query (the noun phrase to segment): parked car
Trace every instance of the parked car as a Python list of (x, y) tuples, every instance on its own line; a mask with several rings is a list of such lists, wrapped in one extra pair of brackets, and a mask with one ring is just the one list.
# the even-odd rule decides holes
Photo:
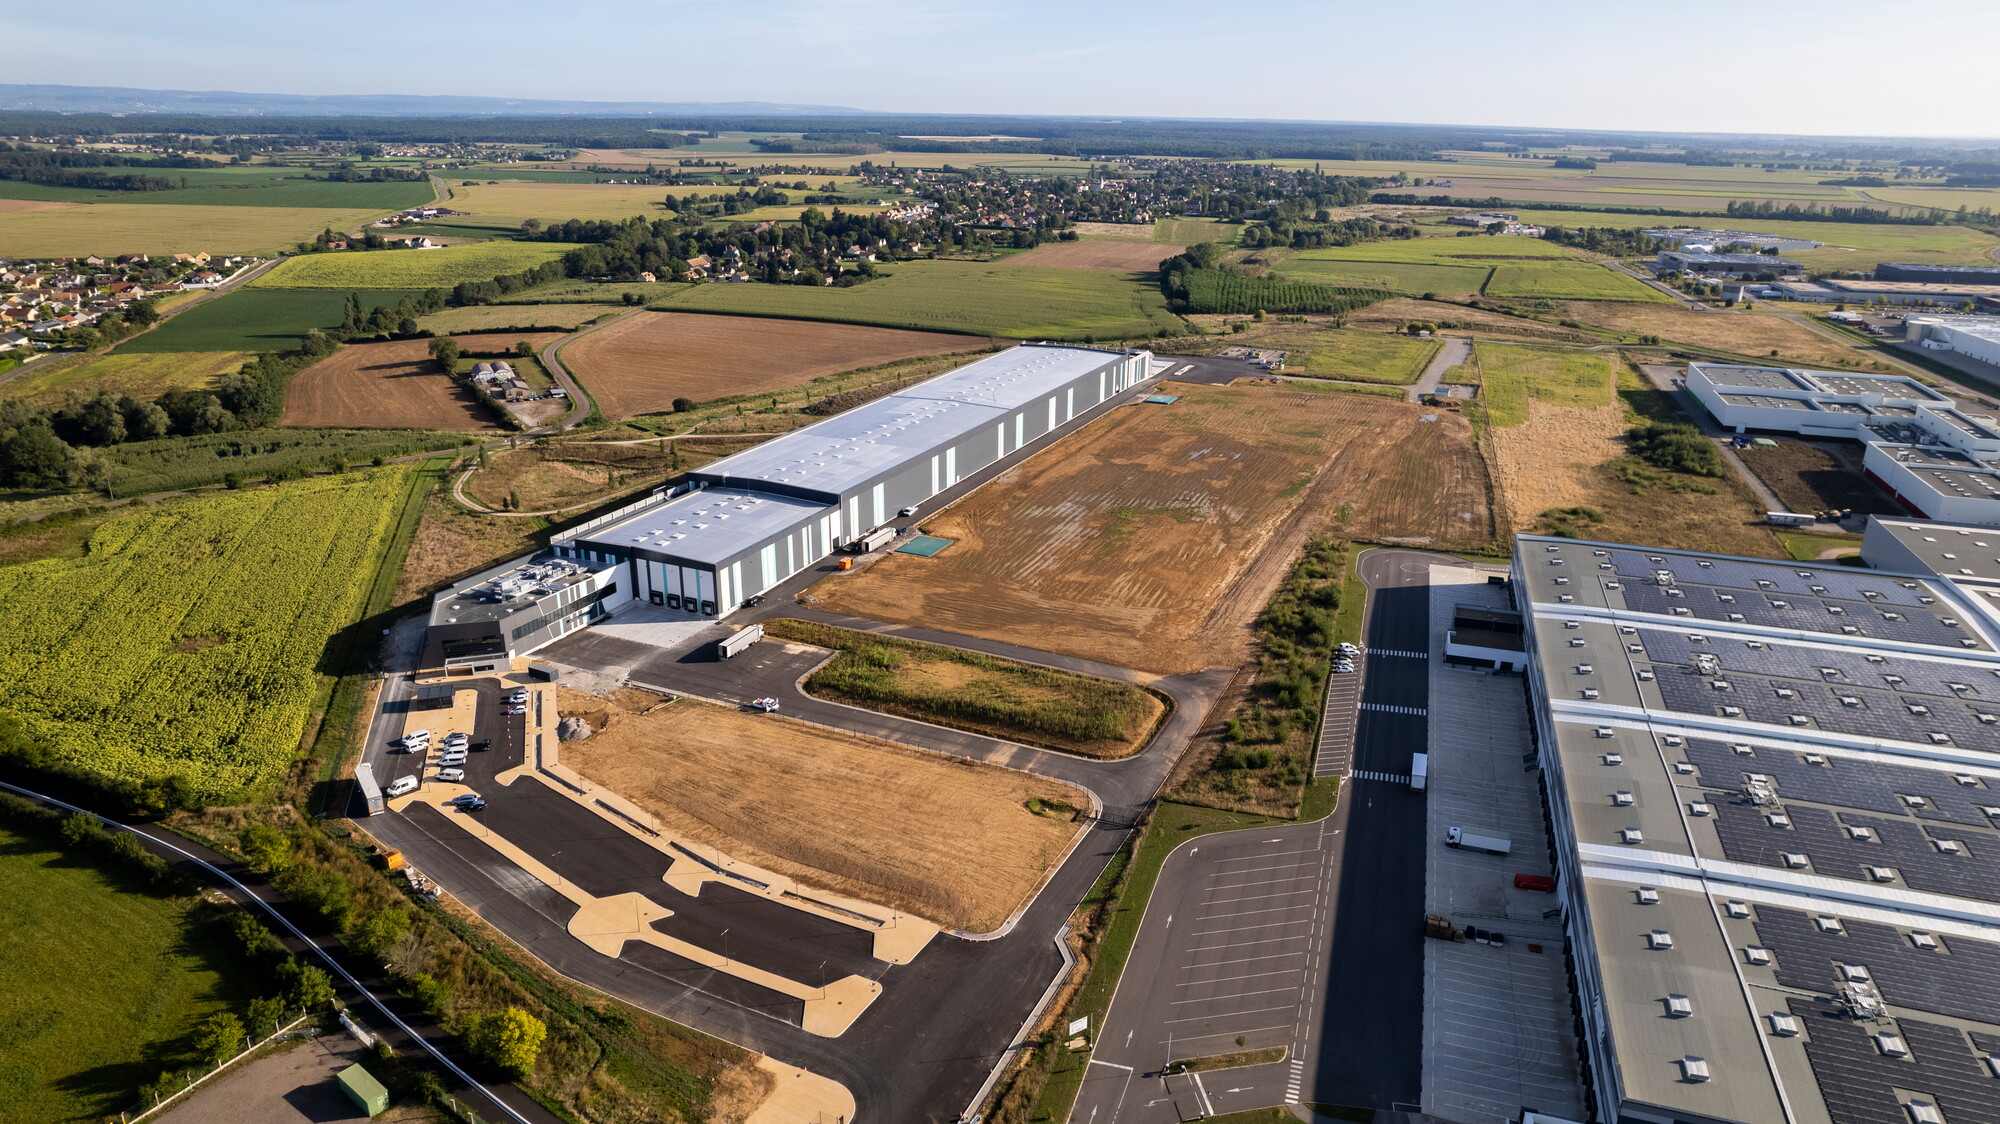
[(742, 602), (742, 607), (747, 608), (755, 607), (761, 604), (766, 600), (765, 595), (761, 594), (757, 594), (748, 598)]
[(393, 780), (385, 791), (388, 797), (393, 798), (404, 796), (416, 790), (419, 785), (419, 778), (406, 775)]
[(528, 701), (528, 696), (525, 690), (517, 690), (507, 696), (506, 702), (517, 705), (524, 704)]
[(917, 514), (918, 509), (918, 505), (910, 505), (899, 510), (899, 517), (912, 517)]
[(465, 764), (468, 756), (466, 750), (451, 750), (445, 752), (439, 759), (439, 765), (444, 767), (459, 766)]
[(454, 749), (463, 748), (469, 744), (469, 735), (462, 733), (454, 733), (446, 736), (440, 744), (444, 749)]
[(456, 807), (469, 811), (477, 811), (483, 809), (487, 802), (476, 794), (467, 793), (454, 797), (447, 803), (451, 806)]
[(1359, 655), (1360, 649), (1357, 645), (1346, 642), (1341, 642), (1338, 646), (1338, 651), (1345, 655)]
[(442, 768), (437, 774), (436, 779), (442, 782), (458, 783), (464, 781), (465, 773), (462, 768)]
[(506, 709), (505, 714), (509, 716), (522, 716), (526, 714), (527, 708), (523, 705), (513, 705)]
[(750, 706), (757, 711), (765, 713), (774, 713), (780, 710), (780, 703), (775, 697), (762, 697), (751, 701)]
[(490, 739), (484, 739), (471, 743), (469, 747), (470, 751), (486, 751), (491, 749), (492, 743)]

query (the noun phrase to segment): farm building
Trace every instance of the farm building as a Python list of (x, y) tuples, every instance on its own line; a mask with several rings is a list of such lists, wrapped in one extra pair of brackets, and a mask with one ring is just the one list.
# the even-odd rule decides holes
[(2000, 368), (2000, 319), (1988, 316), (1973, 317), (1911, 316), (1905, 322), (1906, 340), (1940, 350), (1949, 350)]
[[(1524, 535), (1516, 539), (1512, 586), (1524, 618), (1530, 722), (1556, 860), (1570, 979), (1594, 1121), (1828, 1124), (2000, 1120), (2000, 882), (1990, 874), (2000, 843), (2000, 762), (1994, 755), (2000, 619), (1980, 587), (1931, 566), (1917, 550), (1883, 550), (1876, 571)], [(1973, 529), (1918, 523), (1933, 537), (1995, 549)], [(1942, 560), (1966, 549), (1919, 539)]]
[(1760, 250), (1774, 250), (1780, 253), (1806, 251), (1820, 248), (1824, 243), (1818, 241), (1733, 230), (1676, 227), (1643, 229), (1639, 232), (1647, 237), (1680, 244), (1680, 248), (1693, 251), (1711, 251), (1720, 246), (1741, 245), (1753, 246)]
[[(742, 604), (1015, 451), (1084, 420), (1097, 406), (1153, 376), (1150, 352), (1032, 344), (1012, 348), (708, 464), (672, 492), (658, 493), (553, 537), (551, 565), (569, 568), (560, 588), (530, 574), (518, 563), (481, 575), (437, 596), (431, 630), (439, 643), (476, 631), (489, 646), (463, 655), (490, 658), (492, 642), (517, 657), (629, 602), (650, 603), (694, 620), (723, 618)], [(597, 600), (586, 606), (563, 591), (587, 583)], [(468, 614), (494, 619), (486, 628), (466, 629)], [(511, 576), (513, 593), (497, 602), (493, 599)]]
[(1802, 276), (1803, 268), (1799, 263), (1778, 257), (1760, 254), (1711, 253), (1682, 250), (1660, 250), (1653, 269), (1661, 273), (1680, 271), (1710, 275), (1737, 276), (1770, 274), (1775, 277)]
[(1907, 377), (1699, 363), (1687, 366), (1686, 388), (1722, 424), (1740, 433), (1757, 430), (1860, 441), (1864, 447), (1864, 472), (1914, 514), (1927, 518), (2000, 526), (2000, 431), (1989, 420), (1965, 414), (1950, 398)]

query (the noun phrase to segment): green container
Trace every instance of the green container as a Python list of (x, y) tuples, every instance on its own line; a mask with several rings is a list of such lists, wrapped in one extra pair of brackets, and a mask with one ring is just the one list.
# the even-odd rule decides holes
[(343, 1090), (356, 1105), (371, 1118), (386, 1110), (389, 1105), (389, 1091), (358, 1063), (339, 1072), (335, 1078)]

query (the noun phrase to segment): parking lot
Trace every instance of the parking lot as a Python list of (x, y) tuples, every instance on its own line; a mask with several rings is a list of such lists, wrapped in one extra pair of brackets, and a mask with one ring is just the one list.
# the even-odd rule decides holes
[[(1575, 1120), (1583, 1114), (1560, 918), (1543, 916), (1557, 905), (1553, 895), (1515, 887), (1514, 874), (1553, 875), (1539, 793), (1539, 774), (1522, 759), (1531, 749), (1522, 677), (1448, 667), (1440, 658), (1432, 663), (1430, 768), (1426, 857), (1426, 911), (1449, 916), (1461, 930), (1468, 925), (1503, 934), (1504, 945), (1425, 940), (1423, 1111), (1462, 1124), (1497, 1124), (1515, 1118), (1524, 1106)], [(1450, 621), (1455, 603), (1507, 608), (1504, 588), (1487, 585), (1484, 571), (1436, 566), (1432, 572), (1432, 619)], [(1502, 857), (1443, 844), (1449, 826), (1508, 839), (1512, 852)]]

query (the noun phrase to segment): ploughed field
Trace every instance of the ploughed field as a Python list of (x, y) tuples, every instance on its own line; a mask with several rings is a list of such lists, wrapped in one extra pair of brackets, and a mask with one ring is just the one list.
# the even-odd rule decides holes
[[(298, 374), (290, 384), (280, 425), (292, 426), (410, 427), (470, 431), (495, 431), (502, 428), (490, 410), (476, 401), (473, 394), (452, 381), (428, 352), (428, 340), (411, 340), (350, 344)], [(505, 348), (517, 339), (526, 339), (539, 349), (560, 336), (554, 333), (479, 337), (476, 341), (460, 340), (468, 352)]]
[(639, 804), (672, 833), (718, 848), (733, 857), (844, 895), (885, 904), (955, 928), (990, 932), (1026, 902), (1081, 829), (1070, 812), (1030, 810), (1051, 803), (1076, 810), (1089, 807), (1086, 795), (1059, 782), (770, 715), (756, 715), (687, 700), (656, 710), (657, 697), (629, 691), (607, 700), (564, 690), (562, 713), (585, 715), (599, 733), (561, 746), (562, 762)]
[(934, 558), (894, 554), (814, 586), (819, 607), (877, 620), (923, 625), (1165, 674), (1235, 664), (1246, 658), (1249, 628), (1306, 535), (1324, 529), (1364, 538), (1405, 537), (1445, 543), (1483, 543), (1493, 534), (1485, 471), (1471, 445), (1469, 424), (1454, 414), (1375, 396), (1305, 393), (1266, 385), (1206, 386), (1166, 383), (1159, 392), (1181, 396), (1175, 404), (1123, 407), (1006, 473), (951, 509), (921, 521), (924, 532), (957, 541)]
[(821, 376), (915, 357), (981, 350), (987, 345), (983, 338), (823, 322), (675, 312), (643, 312), (584, 335), (563, 349), (562, 360), (580, 379), (607, 418), (670, 410), (676, 397), (699, 401), (792, 388)]

